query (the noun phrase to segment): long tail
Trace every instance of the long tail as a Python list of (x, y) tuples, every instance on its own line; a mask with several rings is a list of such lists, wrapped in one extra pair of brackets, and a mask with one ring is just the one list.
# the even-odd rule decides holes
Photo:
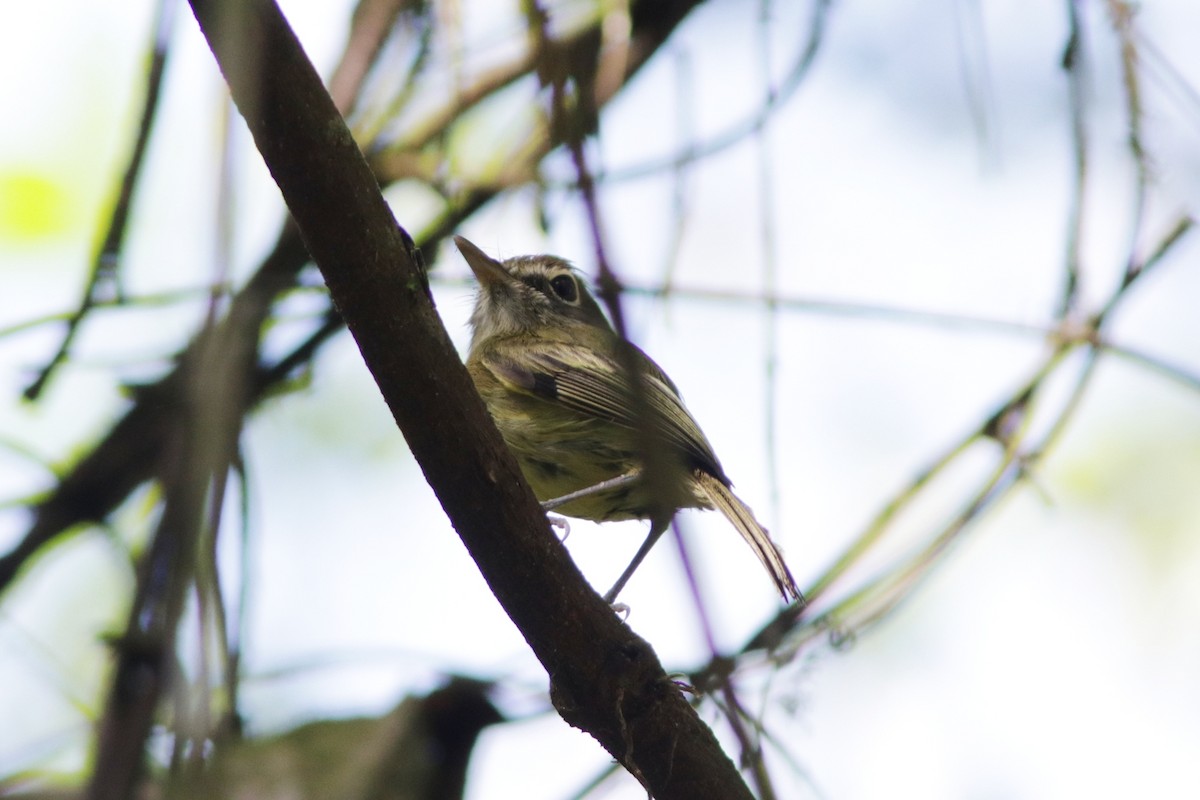
[(696, 470), (695, 474), (700, 488), (716, 509), (720, 510), (735, 527), (755, 553), (772, 578), (785, 601), (804, 599), (794, 580), (780, 550), (771, 539), (768, 532), (756, 519), (750, 508), (716, 477), (702, 470)]

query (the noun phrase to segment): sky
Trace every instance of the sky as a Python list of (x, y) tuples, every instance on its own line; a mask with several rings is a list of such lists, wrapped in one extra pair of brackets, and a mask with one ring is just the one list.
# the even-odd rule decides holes
[[(768, 523), (802, 585), (815, 579), (916, 472), (982, 421), (1046, 353), (1045, 336), (982, 324), (950, 326), (929, 316), (898, 320), (879, 307), (1046, 327), (1060, 292), (1072, 169), (1066, 80), (1058, 67), (1067, 35), (1066, 3), (895, 2), (833, 8), (814, 70), (764, 131), (692, 167), (677, 185), (667, 175), (609, 183), (600, 196), (607, 247), (619, 274), (633, 285), (657, 286), (669, 272), (678, 290), (762, 293), (773, 259), (780, 295), (809, 301), (767, 323), (759, 306), (688, 297), (627, 299), (632, 335), (674, 378), (745, 499)], [(895, 613), (839, 648), (821, 642), (767, 684), (766, 669), (748, 670), (744, 684), (788, 754), (768, 752), (783, 797), (1181, 797), (1195, 794), (1193, 755), (1200, 747), (1200, 536), (1200, 393), (1128, 360), (1106, 357), (1066, 432), (1028, 484), (975, 524)], [(604, 752), (544, 710), (545, 678), (452, 533), (346, 336), (322, 353), (310, 388), (276, 402), (250, 424), (246, 443), (252, 499), (252, 560), (243, 566), (230, 535), (223, 563), (252, 577), (247, 615), (244, 710), (252, 730), (270, 732), (321, 715), (383, 712), (407, 692), (431, 689), (445, 669), (508, 680), (498, 705), (524, 721), (486, 731), (471, 772), (470, 797), (565, 797), (608, 762)], [(136, 110), (136, 88), (152, 14), (147, 2), (75, 2), (0, 10), (0, 97), (23, 114), (0, 132), (0, 329), (72, 307)], [(43, 561), (0, 606), (0, 770), (78, 765), (105, 686), (100, 634), (121, 625), (129, 569), (102, 536), (87, 534)], [(767, 34), (758, 25), (758, 5), (727, 1), (705, 4), (606, 117), (593, 153), (611, 173), (663, 159), (688, 141), (707, 141), (755, 113), (767, 67), (778, 82), (807, 37), (808, 4), (774, 4)], [(154, 377), (199, 321), (195, 303), (104, 315), (86, 327), (76, 359), (36, 407), (16, 398), (61, 335), (49, 324), (0, 338), (0, 497), (9, 502), (48, 485), (46, 463), (64, 463), (124, 405), (118, 382)], [(180, 8), (163, 107), (123, 269), (132, 295), (198, 287), (213, 273), (217, 170), (225, 107), (219, 78), (193, 20)], [(1145, 252), (1178, 215), (1200, 207), (1200, 106), (1163, 64), (1194, 85), (1200, 78), (1200, 9), (1185, 0), (1147, 0), (1138, 12), (1152, 185), (1139, 250)], [(1132, 192), (1115, 49), (1102, 6), (1088, 4), (1090, 179), (1082, 250), (1084, 307), (1094, 308), (1112, 292), (1129, 249)], [(1198, 244), (1189, 239), (1131, 294), (1109, 331), (1113, 340), (1200, 375)], [(684, 519), (719, 646), (735, 647), (778, 608), (769, 580), (719, 515), (691, 513)], [(630, 622), (671, 669), (702, 664), (708, 650), (675, 553), (665, 541), (627, 588)], [(550, 233), (538, 229), (527, 192), (493, 203), (460, 231), (495, 256), (552, 251), (593, 270), (589, 232), (578, 204), (549, 193)], [(279, 199), (236, 123), (237, 167), (232, 276), (244, 278), (277, 229)], [(988, 463), (976, 453), (909, 514), (878, 555), (836, 589), (848, 592), (955, 512)], [(640, 542), (642, 526), (572, 523), (567, 546), (590, 580), (606, 586)], [(345, 37), (346, 3), (283, 3), (311, 58), (327, 73)], [(448, 329), (465, 351), (471, 296), (465, 264), (448, 248), (436, 260), (434, 296)], [(484, 60), (504, 51), (508, 23), (495, 4), (468, 4), (466, 36)], [(129, 540), (147, 534), (146, 495), (122, 509), (115, 524)], [(388, 193), (402, 224), (427, 213), (428, 198), (403, 188)], [(21, 514), (0, 510), (0, 547), (21, 532)], [(522, 776), (535, 747), (541, 778), (532, 793)], [(605, 797), (645, 796), (628, 780)], [(1065, 379), (1051, 387), (1045, 415), (1062, 396)]]

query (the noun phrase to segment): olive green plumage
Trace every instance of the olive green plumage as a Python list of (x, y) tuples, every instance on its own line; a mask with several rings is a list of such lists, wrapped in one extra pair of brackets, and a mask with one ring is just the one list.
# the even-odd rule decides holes
[[(781, 554), (752, 513), (730, 490), (731, 484), (706, 437), (684, 405), (674, 384), (646, 354), (622, 342), (568, 262), (554, 256), (522, 256), (498, 262), (461, 236), (454, 239), (480, 284), (471, 322), (473, 333), (466, 367), (538, 499), (552, 500), (640, 470), (649, 447), (659, 454), (666, 480), (637, 480), (580, 497), (557, 507), (565, 515), (598, 521), (644, 518), (652, 521), (651, 537), (611, 593), (610, 601), (678, 508), (717, 508), (725, 514), (762, 561), (785, 600), (801, 596)], [(635, 396), (625, 367), (632, 359), (641, 383), (640, 396)]]

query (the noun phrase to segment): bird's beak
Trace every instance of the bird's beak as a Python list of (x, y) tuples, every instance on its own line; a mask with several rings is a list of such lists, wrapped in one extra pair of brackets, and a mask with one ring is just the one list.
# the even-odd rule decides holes
[(498, 261), (490, 257), (474, 244), (465, 238), (455, 235), (454, 241), (481, 286), (486, 287), (511, 283), (513, 279)]

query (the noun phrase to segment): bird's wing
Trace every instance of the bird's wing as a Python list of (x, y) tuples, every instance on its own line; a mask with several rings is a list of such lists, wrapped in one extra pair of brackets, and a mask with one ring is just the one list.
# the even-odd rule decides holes
[[(579, 413), (611, 422), (633, 430), (639, 430), (638, 406), (625, 369), (616, 359), (592, 349), (558, 341), (553, 348), (532, 347), (506, 348), (489, 353), (483, 360), (488, 369), (510, 389), (559, 403)], [(633, 353), (643, 382), (645, 410), (652, 417), (651, 423), (666, 443), (682, 452), (692, 463), (726, 483), (727, 479), (707, 439), (684, 405), (674, 385), (661, 369), (635, 347)]]

